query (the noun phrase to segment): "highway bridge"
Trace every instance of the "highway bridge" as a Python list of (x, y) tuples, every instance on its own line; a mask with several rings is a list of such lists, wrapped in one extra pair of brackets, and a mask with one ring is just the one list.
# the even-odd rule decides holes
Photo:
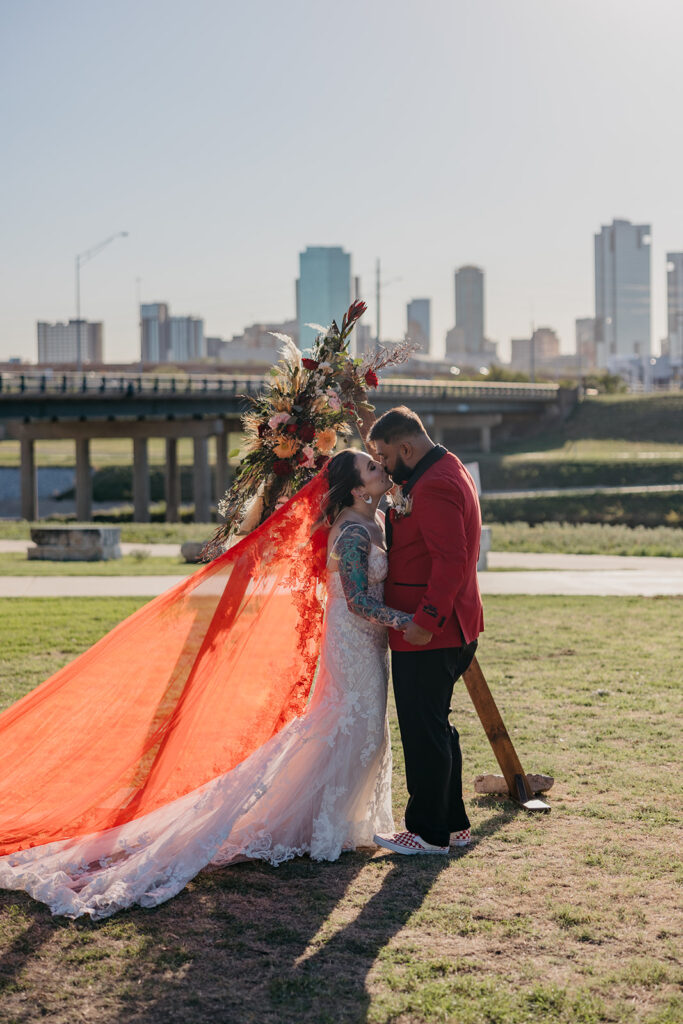
[[(166, 439), (166, 501), (168, 521), (176, 521), (179, 515), (180, 485), (177, 456), (177, 439), (190, 436), (194, 443), (194, 487), (196, 520), (209, 521), (212, 486), (208, 447), (210, 437), (216, 441), (213, 493), (222, 495), (228, 479), (227, 442), (229, 432), (239, 432), (245, 397), (258, 394), (264, 387), (264, 377), (184, 374), (39, 372), (0, 372), (0, 437), (19, 439), (21, 448), (22, 516), (33, 521), (37, 516), (35, 441), (70, 438), (75, 446), (77, 519), (87, 522), (92, 516), (90, 442), (93, 438), (118, 437), (133, 439), (134, 520), (148, 522), (150, 500), (147, 443), (152, 436)], [(561, 418), (575, 400), (575, 393), (562, 391), (557, 384), (540, 384), (432, 381), (394, 377), (384, 379), (371, 395), (378, 414), (398, 404), (407, 404), (421, 416), (435, 441), (443, 441), (448, 430), (476, 431), (481, 451), (490, 451), (492, 430), (528, 420)]]

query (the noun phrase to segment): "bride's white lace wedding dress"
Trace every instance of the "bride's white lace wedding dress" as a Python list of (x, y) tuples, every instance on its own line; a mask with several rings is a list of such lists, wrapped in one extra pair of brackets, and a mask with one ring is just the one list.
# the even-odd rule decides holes
[[(254, 857), (276, 865), (305, 853), (314, 859), (334, 861), (342, 851), (372, 844), (373, 833), (393, 831), (391, 803), (391, 758), (386, 719), (388, 664), (386, 627), (360, 617), (348, 608), (338, 572), (327, 572), (328, 593), (319, 668), (314, 690), (307, 709), (237, 767), (183, 797), (129, 823), (85, 838), (55, 842), (0, 858), (0, 887), (23, 890), (49, 906), (53, 914), (101, 919), (131, 905), (156, 906), (178, 893), (202, 868)], [(387, 553), (373, 544), (368, 555), (368, 597), (381, 604), (387, 567)]]

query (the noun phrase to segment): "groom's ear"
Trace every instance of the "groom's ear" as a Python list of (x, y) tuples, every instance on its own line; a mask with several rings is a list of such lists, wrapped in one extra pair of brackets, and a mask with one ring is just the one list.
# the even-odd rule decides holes
[(409, 439), (399, 441), (399, 453), (401, 457), (405, 462), (409, 462), (414, 452), (414, 448)]

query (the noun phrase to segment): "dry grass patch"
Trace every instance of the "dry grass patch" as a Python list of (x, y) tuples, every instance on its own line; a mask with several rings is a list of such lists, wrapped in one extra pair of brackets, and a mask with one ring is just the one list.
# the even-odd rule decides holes
[[(316, 864), (304, 859), (273, 869), (256, 863), (202, 873), (175, 899), (153, 911), (132, 910), (99, 925), (56, 919), (26, 896), (0, 892), (0, 940), (3, 1022), (150, 1022), (368, 1022), (372, 1024), (555, 1024), (678, 1024), (683, 1014), (680, 998), (680, 919), (675, 901), (679, 844), (677, 823), (680, 699), (679, 635), (683, 601), (673, 599), (499, 597), (487, 599), (487, 630), (479, 656), (526, 768), (555, 774), (551, 816), (529, 817), (508, 800), (472, 796), (471, 778), (496, 766), (463, 687), (458, 687), (453, 706), (463, 741), (467, 798), (476, 838), (472, 847), (445, 858), (401, 858), (372, 851), (344, 855), (338, 864)], [(65, 601), (0, 602), (0, 638), (3, 642), (5, 702), (90, 643), (140, 602), (73, 599)], [(405, 795), (397, 745), (395, 787), (397, 818)]]

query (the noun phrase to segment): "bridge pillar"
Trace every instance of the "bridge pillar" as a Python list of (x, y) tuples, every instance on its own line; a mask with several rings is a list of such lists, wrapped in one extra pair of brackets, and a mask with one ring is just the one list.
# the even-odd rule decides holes
[(177, 437), (166, 437), (166, 467), (165, 482), (166, 516), (166, 522), (179, 522), (179, 509), (181, 497), (180, 484), (180, 476), (177, 455)]
[(215, 493), (217, 502), (221, 498), (227, 489), (228, 473), (228, 435), (226, 430), (222, 433), (216, 435), (216, 454), (215, 477)]
[(22, 518), (32, 522), (38, 519), (37, 484), (37, 474), (35, 462), (35, 442), (32, 438), (21, 437), (20, 443), (21, 461), (20, 479), (21, 485), (21, 510)]
[(133, 437), (133, 488), (134, 522), (150, 522), (149, 506), (150, 502), (150, 485), (148, 459), (148, 439), (144, 437)]
[(208, 437), (194, 437), (194, 463), (193, 482), (195, 513), (194, 518), (195, 522), (210, 522), (210, 500), (211, 480), (208, 456)]
[(481, 428), (481, 451), (488, 454), (491, 450), (491, 425), (483, 425)]
[(76, 465), (76, 481), (75, 486), (76, 508), (76, 517), (78, 522), (86, 522), (92, 520), (92, 485), (90, 459), (90, 439), (86, 437), (77, 437), (75, 441)]

